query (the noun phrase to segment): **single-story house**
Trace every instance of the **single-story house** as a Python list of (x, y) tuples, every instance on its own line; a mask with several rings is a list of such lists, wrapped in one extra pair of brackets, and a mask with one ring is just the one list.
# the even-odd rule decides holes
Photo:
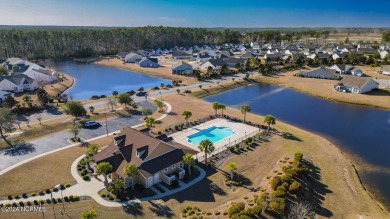
[(365, 93), (377, 88), (378, 88), (379, 85), (376, 81), (369, 77), (364, 77), (348, 76), (344, 76), (338, 83), (334, 85), (334, 89), (338, 91), (345, 92), (361, 93)]
[[(184, 155), (187, 153), (194, 154), (198, 152), (182, 145), (165, 142), (164, 141), (135, 129), (129, 128), (124, 128), (121, 133), (119, 133), (109, 145), (93, 156), (96, 163), (107, 162), (112, 165), (112, 171), (108, 173), (111, 179), (114, 180), (120, 178), (124, 180), (126, 188), (132, 187), (132, 183), (141, 185), (148, 188), (162, 181), (170, 185), (173, 180), (183, 178), (185, 174), (184, 164), (182, 160)], [(131, 178), (124, 175), (124, 167), (130, 163), (136, 165), (139, 173), (133, 180)]]
[(178, 63), (177, 63), (173, 65), (172, 66), (172, 74), (193, 74), (193, 68), (191, 64), (184, 62), (180, 62)]
[(343, 74), (351, 74), (353, 69), (355, 68), (355, 67), (351, 65), (340, 64), (336, 64), (330, 67), (329, 68), (329, 69), (336, 70), (336, 73)]
[(59, 75), (56, 71), (52, 71), (42, 68), (34, 68), (37, 66), (35, 65), (31, 66), (22, 74), (26, 75), (31, 78), (38, 82), (42, 82), (42, 84), (48, 84), (54, 81), (57, 81), (59, 77)]
[(236, 67), (237, 63), (241, 66), (244, 66), (245, 65), (245, 61), (247, 60), (240, 58), (236, 58), (232, 57), (226, 60), (226, 62), (228, 67)]
[(0, 90), (14, 92), (22, 92), (26, 90), (34, 90), (38, 87), (37, 84), (34, 79), (31, 78), (23, 74), (17, 74), (19, 75), (5, 76), (0, 76)]
[(124, 61), (126, 56), (131, 53), (129, 52), (120, 52), (116, 55), (117, 57), (117, 58), (123, 61)]
[(343, 59), (348, 56), (349, 53), (347, 52), (343, 52), (341, 53), (334, 53), (332, 56), (333, 60), (339, 59)]
[(273, 61), (279, 59), (283, 58), (282, 57), (281, 54), (277, 53), (271, 54), (266, 53), (264, 56), (264, 59), (268, 61)]
[(149, 58), (145, 57), (143, 58), (138, 62), (137, 62), (140, 67), (144, 67), (157, 68), (159, 67), (158, 60), (157, 58)]
[(328, 79), (335, 80), (339, 78), (339, 75), (335, 73), (337, 72), (335, 70), (326, 68), (325, 67), (321, 67), (314, 70), (308, 72), (302, 73), (301, 72), (301, 76), (306, 77), (313, 78)]
[(207, 71), (209, 67), (211, 67), (216, 71), (220, 71), (222, 67), (222, 66), (227, 65), (227, 62), (225, 60), (219, 59), (211, 59), (201, 64), (200, 65), (200, 69), (203, 70)]
[(353, 75), (361, 77), (365, 75), (364, 74), (362, 70), (360, 69), (353, 69), (351, 73)]
[(385, 59), (385, 58), (390, 52), (390, 50), (380, 50), (379, 52), (381, 59)]
[(373, 48), (358, 48), (357, 51), (358, 54), (364, 54), (371, 55), (375, 53), (376, 51), (377, 53), (377, 50)]
[(138, 62), (144, 58), (143, 56), (136, 53), (130, 53), (126, 55), (124, 59), (124, 62), (129, 63), (134, 63)]
[(191, 52), (177, 51), (176, 50), (172, 52), (172, 55), (173, 59), (191, 59), (192, 57), (192, 52), (190, 53)]

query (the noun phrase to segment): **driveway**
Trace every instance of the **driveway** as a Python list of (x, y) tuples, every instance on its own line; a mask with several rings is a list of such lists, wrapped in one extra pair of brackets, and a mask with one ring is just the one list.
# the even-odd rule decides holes
[[(73, 136), (68, 130), (41, 137), (27, 142), (25, 144), (19, 145), (13, 148), (4, 150), (0, 152), (0, 171), (4, 169), (20, 162), (29, 158), (70, 145), (70, 143), (66, 141)], [(124, 127), (128, 126), (132, 126), (143, 123), (142, 118), (144, 117), (140, 114), (135, 114), (135, 115), (123, 117), (112, 119), (107, 121), (108, 133), (120, 130)], [(82, 129), (79, 135), (82, 138), (86, 140), (106, 134), (106, 125), (104, 121), (99, 128), (93, 129)], [(152, 109), (152, 111), (156, 111), (156, 106), (147, 101), (142, 102), (138, 103), (141, 107), (146, 107)]]

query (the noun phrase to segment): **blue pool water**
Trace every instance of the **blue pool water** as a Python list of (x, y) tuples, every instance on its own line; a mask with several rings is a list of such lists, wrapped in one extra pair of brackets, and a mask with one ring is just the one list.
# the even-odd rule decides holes
[(234, 132), (232, 129), (225, 127), (218, 127), (214, 126), (209, 128), (198, 132), (187, 137), (188, 138), (188, 142), (194, 145), (199, 145), (202, 140), (207, 139), (208, 139), (214, 143), (215, 143), (230, 136), (234, 134)]

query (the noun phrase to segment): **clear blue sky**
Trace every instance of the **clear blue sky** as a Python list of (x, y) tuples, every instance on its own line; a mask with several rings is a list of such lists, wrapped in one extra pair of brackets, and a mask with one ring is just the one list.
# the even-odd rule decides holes
[(0, 25), (47, 25), (88, 26), (138, 26), (153, 25), (199, 27), (322, 27), (326, 26), (335, 27), (390, 27), (390, 0), (278, 0), (242, 0), (238, 1), (218, 0), (111, 0), (0, 0)]

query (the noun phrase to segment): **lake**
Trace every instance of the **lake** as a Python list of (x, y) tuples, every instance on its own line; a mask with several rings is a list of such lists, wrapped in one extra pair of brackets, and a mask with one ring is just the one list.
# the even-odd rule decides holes
[(232, 107), (237, 108), (244, 104), (249, 104), (253, 113), (263, 115), (272, 114), (279, 120), (321, 135), (327, 138), (346, 152), (359, 157), (366, 163), (378, 167), (375, 171), (361, 173), (362, 180), (379, 199), (384, 202), (387, 208), (390, 209), (390, 111), (355, 105), (336, 102), (315, 97), (290, 89), (278, 86), (267, 84), (257, 84), (231, 90), (204, 98), (204, 100), (211, 102), (220, 102)]
[(161, 83), (167, 84), (171, 84), (172, 81), (165, 79), (147, 75), (132, 71), (111, 67), (92, 64), (80, 63), (69, 61), (65, 62), (60, 62), (56, 63), (56, 70), (65, 73), (75, 78), (75, 82), (73, 86), (64, 93), (68, 95), (73, 95), (75, 100), (88, 99), (95, 95), (111, 95), (113, 90), (121, 93), (132, 90), (136, 90), (141, 87), (147, 88), (151, 88), (156, 86), (160, 86)]

